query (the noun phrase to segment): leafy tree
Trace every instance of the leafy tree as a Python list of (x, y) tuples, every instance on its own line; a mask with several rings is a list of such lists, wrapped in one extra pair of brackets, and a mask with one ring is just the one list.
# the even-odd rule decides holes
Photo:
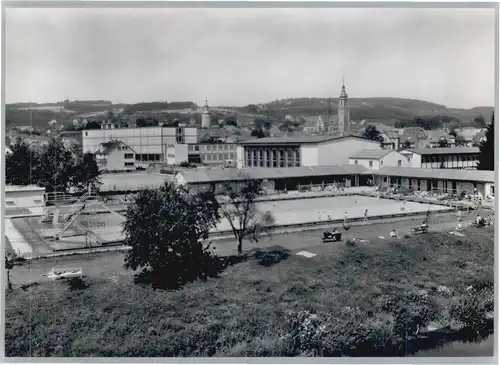
[(101, 123), (97, 121), (94, 120), (92, 121), (87, 122), (87, 124), (83, 126), (83, 129), (86, 130), (92, 130), (101, 129)]
[(383, 138), (380, 134), (380, 133), (374, 125), (368, 125), (365, 129), (363, 133), (363, 137), (372, 140), (381, 141), (384, 139)]
[(114, 120), (115, 118), (115, 116), (113, 112), (112, 111), (108, 111), (107, 114), (107, 119), (110, 120)]
[(479, 170), (487, 170), (494, 171), (494, 142), (495, 144), (494, 137), (494, 112), (491, 118), (491, 122), (488, 126), (486, 133), (485, 138), (479, 145), (480, 151), (477, 168)]
[(38, 165), (38, 156), (30, 147), (27, 143), (18, 138), (15, 144), (11, 148), (12, 154), (6, 156), (5, 178), (7, 184), (18, 185), (27, 185), (35, 183), (36, 179), (34, 166)]
[(153, 288), (177, 288), (187, 282), (216, 275), (221, 270), (220, 261), (209, 252), (209, 245), (203, 248), (202, 241), (208, 238), (209, 231), (214, 227), (220, 218), (219, 213), (219, 206), (213, 194), (209, 193), (193, 194), (183, 188), (178, 188), (171, 183), (167, 183), (159, 189), (149, 190), (144, 190), (138, 193), (133, 204), (128, 207), (124, 228), (125, 236), (125, 244), (131, 247), (125, 258), (125, 267), (134, 271), (138, 271), (135, 276), (136, 282), (144, 282), (152, 284)]
[(273, 216), (269, 211), (264, 213), (258, 211), (256, 205), (256, 200), (260, 194), (261, 185), (260, 182), (245, 177), (242, 181), (239, 181), (236, 187), (228, 183), (224, 185), (225, 194), (228, 198), (227, 203), (221, 206), (221, 214), (229, 223), (233, 233), (238, 242), (238, 254), (242, 253), (243, 240), (246, 236), (257, 243), (259, 234), (267, 230), (274, 224), (275, 220)]
[(77, 191), (81, 193), (86, 191), (89, 185), (93, 191), (98, 190), (98, 188), (100, 183), (99, 178), (100, 173), (94, 154), (88, 152), (82, 155), (79, 151), (76, 156), (76, 160), (71, 170), (71, 186)]
[(225, 125), (229, 125), (237, 127), (238, 126), (237, 122), (237, 118), (234, 116), (229, 116), (224, 119), (224, 123)]
[(61, 139), (52, 137), (49, 142), (40, 155), (39, 162), (36, 167), (38, 183), (38, 185), (45, 187), (47, 192), (57, 191), (68, 192), (71, 185), (72, 176), (71, 176), (74, 171), (73, 166), (73, 157), (71, 151), (65, 147)]
[(487, 124), (484, 117), (485, 116), (479, 115), (474, 118), (473, 123), (480, 128), (484, 128), (487, 127)]
[(448, 142), (446, 138), (440, 138), (439, 143), (439, 147), (446, 147), (450, 146), (448, 144)]

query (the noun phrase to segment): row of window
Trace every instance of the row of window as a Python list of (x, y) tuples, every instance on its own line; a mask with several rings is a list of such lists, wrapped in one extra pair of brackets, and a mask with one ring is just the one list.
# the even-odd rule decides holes
[(443, 156), (422, 156), (422, 163), (430, 163), (451, 162), (459, 162), (476, 161), (478, 157), (471, 155), (473, 156), (451, 156), (447, 156), (441, 155)]
[(202, 144), (200, 145), (189, 145), (188, 147), (188, 151), (203, 151), (201, 152), (210, 151), (232, 151), (236, 150), (236, 146), (235, 145), (225, 144), (210, 144), (204, 145), (206, 144)]
[(223, 153), (225, 154), (220, 153), (218, 154), (201, 154), (200, 158), (201, 156), (202, 161), (217, 161), (230, 160), (234, 160), (236, 157), (234, 153)]
[[(373, 167), (374, 160), (373, 162), (373, 160), (369, 160), (369, 167)], [(398, 160), (398, 167), (401, 167), (402, 165), (402, 160)], [(380, 163), (380, 167), (383, 167), (383, 160), (381, 160)], [(358, 164), (358, 160), (356, 160), (354, 161), (357, 166)]]
[(161, 154), (136, 154), (135, 156), (135, 160), (138, 161), (148, 162), (155, 161), (160, 161), (161, 159)]

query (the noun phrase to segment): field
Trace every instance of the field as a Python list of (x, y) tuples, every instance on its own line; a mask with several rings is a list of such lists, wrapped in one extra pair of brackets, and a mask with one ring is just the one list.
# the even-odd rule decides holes
[[(397, 351), (393, 345), (399, 342), (398, 312), (383, 304), (418, 293), (428, 299), (414, 307), (415, 302), (411, 301), (412, 308), (432, 318), (431, 325), (436, 327), (457, 325), (450, 316), (449, 306), (465, 295), (466, 287), (479, 281), (491, 288), (493, 281), (493, 228), (468, 229), (461, 238), (440, 231), (403, 240), (371, 239), (369, 243), (350, 246), (340, 242), (334, 251), (321, 253), (310, 259), (293, 254), (268, 267), (254, 257), (230, 267), (219, 278), (188, 284), (179, 291), (167, 292), (133, 284), (132, 273), (120, 269), (101, 276), (90, 276), (85, 279), (88, 287), (77, 289), (64, 282), (47, 282), (40, 279), (29, 287), (17, 287), (6, 296), (6, 356), (287, 356), (312, 355), (323, 356), (399, 354), (410, 354), (420, 349), (417, 342)], [(436, 289), (445, 285), (449, 295), (443, 295)], [(101, 260), (99, 267), (103, 270), (107, 263)], [(37, 260), (33, 265), (39, 265), (45, 260)], [(288, 240), (297, 239), (289, 235)]]

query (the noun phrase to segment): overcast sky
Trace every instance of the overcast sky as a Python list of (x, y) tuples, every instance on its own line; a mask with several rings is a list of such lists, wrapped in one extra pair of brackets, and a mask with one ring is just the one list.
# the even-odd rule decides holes
[(206, 95), (210, 105), (244, 105), (291, 97), (338, 97), (343, 74), (349, 97), (398, 97), (419, 99), (455, 107), (494, 106), (494, 41), (495, 21), (493, 9), (182, 9), (7, 9), (6, 16), (6, 102), (31, 101), (40, 102), (82, 99), (103, 99), (115, 102), (166, 101), (193, 101), (202, 105)]

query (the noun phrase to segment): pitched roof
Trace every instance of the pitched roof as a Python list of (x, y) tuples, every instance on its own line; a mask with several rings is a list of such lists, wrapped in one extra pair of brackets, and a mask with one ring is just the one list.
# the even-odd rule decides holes
[(257, 139), (252, 139), (241, 142), (241, 144), (246, 145), (269, 144), (298, 144), (315, 143), (319, 143), (336, 140), (339, 140), (347, 138), (351, 138), (362, 139), (371, 142), (378, 143), (380, 142), (370, 140), (356, 135), (348, 134), (349, 135), (337, 136), (308, 136), (286, 137), (279, 138), (269, 137)]
[(495, 172), (493, 171), (476, 170), (454, 169), (430, 169), (416, 168), (394, 167), (385, 167), (379, 170), (365, 172), (365, 174), (369, 174), (383, 176), (392, 176), (407, 177), (427, 179), (443, 179), (467, 181), (482, 182), (495, 182)]
[(405, 150), (421, 155), (427, 155), (446, 154), (444, 155), (453, 154), (470, 154), (479, 153), (479, 147), (445, 147), (443, 148), (417, 148)]
[(428, 130), (427, 132), (426, 130), (427, 136), (428, 138), (432, 140), (441, 140), (439, 139), (444, 138), (448, 137), (448, 133), (442, 130)]
[(244, 180), (249, 177), (253, 179), (267, 179), (318, 176), (341, 175), (360, 174), (368, 169), (360, 165), (335, 165), (333, 166), (299, 167), (281, 168), (251, 168), (235, 169), (211, 168), (186, 170), (178, 173), (189, 183), (199, 183), (220, 182)]
[(121, 141), (115, 140), (111, 141), (107, 141), (100, 144), (104, 147), (101, 153), (102, 154), (106, 155), (107, 154), (118, 146), (122, 144), (126, 146), (127, 146), (127, 148), (131, 150), (135, 153), (135, 151), (129, 146), (125, 143)]
[(393, 150), (379, 149), (364, 149), (366, 150), (361, 150), (356, 152), (354, 155), (350, 156), (350, 158), (365, 159), (379, 159), (390, 153)]

